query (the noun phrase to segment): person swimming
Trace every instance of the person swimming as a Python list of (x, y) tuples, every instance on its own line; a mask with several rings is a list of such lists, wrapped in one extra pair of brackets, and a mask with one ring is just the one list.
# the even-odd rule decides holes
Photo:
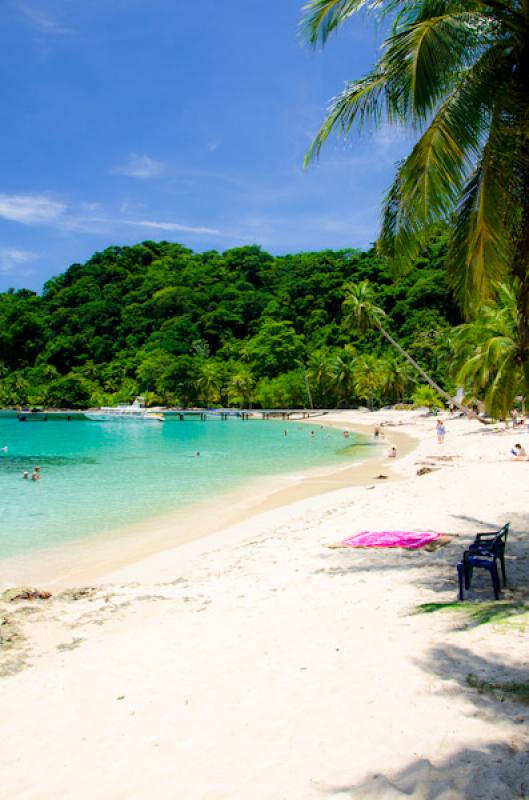
[(32, 481), (39, 481), (40, 479), (40, 468), (39, 466), (35, 466), (31, 477)]
[(28, 480), (29, 478), (29, 473), (28, 471), (24, 471), (23, 476), (22, 476), (24, 480)]

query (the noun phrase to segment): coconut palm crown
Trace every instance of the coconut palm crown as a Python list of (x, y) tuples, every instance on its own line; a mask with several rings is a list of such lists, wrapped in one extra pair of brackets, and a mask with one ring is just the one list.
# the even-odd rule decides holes
[(509, 286), (501, 285), (498, 290), (498, 301), (483, 307), (479, 316), (473, 322), (455, 327), (452, 344), (454, 353), (453, 367), (458, 384), (464, 386), (468, 393), (484, 398), (487, 409), (492, 414), (501, 418), (506, 418), (518, 395), (528, 396), (529, 388), (525, 380), (522, 360), (519, 348), (520, 334), (520, 322), (517, 308), (515, 291)]
[(396, 177), (384, 201), (379, 249), (391, 257), (397, 269), (407, 269), (434, 224), (452, 222), (448, 262), (453, 289), (469, 316), (494, 295), (498, 284), (513, 275), (518, 279), (517, 302), (522, 322), (521, 349), (529, 366), (529, 0), (309, 0), (304, 7), (303, 32), (312, 44), (322, 43), (356, 12), (367, 9), (376, 15), (391, 16), (392, 30), (385, 40), (380, 59), (365, 77), (348, 82), (341, 94), (332, 101), (329, 112), (306, 157), (306, 163), (318, 156), (323, 144), (332, 132), (345, 136), (354, 126), (407, 125), (417, 132), (418, 139), (409, 156), (398, 166)]

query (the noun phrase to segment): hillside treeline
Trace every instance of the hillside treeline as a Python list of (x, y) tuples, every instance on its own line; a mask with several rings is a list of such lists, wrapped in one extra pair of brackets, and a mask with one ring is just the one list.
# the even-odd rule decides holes
[(41, 296), (27, 289), (0, 294), (0, 406), (36, 405), (81, 407), (129, 401), (139, 394), (145, 395), (149, 404), (286, 407), (299, 406), (329, 407), (407, 401), (417, 389), (417, 376), (375, 330), (361, 335), (345, 323), (342, 305), (349, 282), (368, 280), (376, 288), (377, 302), (387, 315), (387, 326), (397, 340), (443, 386), (449, 383), (448, 331), (461, 320), (446, 282), (444, 266), (445, 246), (443, 234), (435, 236), (407, 276), (394, 281), (385, 262), (373, 252), (350, 250), (316, 252), (274, 257), (255, 246), (196, 253), (179, 244), (147, 241), (132, 247), (111, 247), (45, 283)]

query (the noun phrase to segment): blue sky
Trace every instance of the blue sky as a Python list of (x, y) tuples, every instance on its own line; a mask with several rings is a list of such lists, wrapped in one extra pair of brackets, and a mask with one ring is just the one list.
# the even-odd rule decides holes
[(401, 132), (387, 129), (327, 144), (318, 163), (303, 171), (302, 159), (332, 96), (339, 92), (347, 78), (359, 77), (374, 63), (380, 41), (372, 20), (355, 19), (322, 50), (304, 46), (298, 34), (301, 0), (5, 0), (0, 5), (0, 95), (3, 120), (0, 153), (0, 289), (25, 286), (39, 290), (46, 279), (111, 244), (131, 244), (148, 239), (178, 241), (197, 250), (222, 249), (255, 243), (276, 254), (303, 250), (367, 246), (376, 236), (381, 196), (407, 143)]

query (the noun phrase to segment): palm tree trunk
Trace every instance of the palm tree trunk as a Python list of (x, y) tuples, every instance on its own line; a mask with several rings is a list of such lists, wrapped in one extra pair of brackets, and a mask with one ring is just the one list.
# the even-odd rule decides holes
[[(513, 265), (513, 272), (519, 281), (518, 307), (520, 327), (520, 354), (524, 379), (524, 395), (529, 391), (529, 169), (527, 165), (526, 156), (529, 145), (529, 49), (526, 45), (523, 51), (517, 71), (517, 108), (520, 137), (519, 148), (524, 157), (521, 163), (520, 181), (522, 202), (520, 227), (516, 238)], [(527, 4), (524, 10), (527, 14)]]
[(524, 377), (524, 393), (529, 390), (529, 175), (526, 181), (527, 187), (526, 199), (522, 214), (521, 232), (517, 242), (513, 270), (519, 281), (518, 307), (520, 318), (520, 355)]
[(427, 374), (420, 366), (383, 327), (377, 319), (375, 323), (382, 335), (389, 341), (391, 345), (395, 347), (402, 356), (413, 366), (432, 388), (438, 393), (450, 402), (452, 402), (460, 408), (462, 406), (455, 400), (430, 377)]
[(309, 406), (311, 410), (314, 408), (311, 390), (307, 373), (307, 371), (304, 366), (303, 368), (304, 374), (304, 378), (306, 389), (306, 391), (309, 403)]

